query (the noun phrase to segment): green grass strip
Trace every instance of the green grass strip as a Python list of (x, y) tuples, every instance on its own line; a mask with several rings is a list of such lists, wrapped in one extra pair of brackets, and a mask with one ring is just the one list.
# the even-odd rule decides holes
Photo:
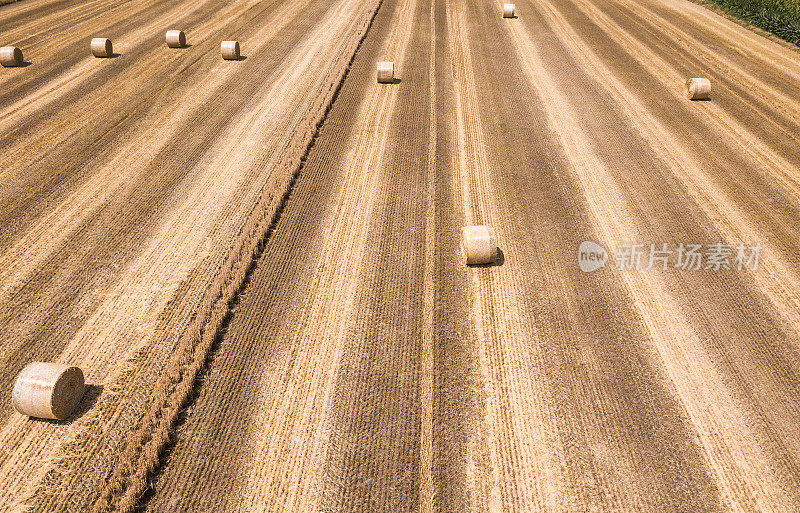
[(729, 13), (740, 18), (789, 42), (800, 45), (800, 0), (710, 0)]

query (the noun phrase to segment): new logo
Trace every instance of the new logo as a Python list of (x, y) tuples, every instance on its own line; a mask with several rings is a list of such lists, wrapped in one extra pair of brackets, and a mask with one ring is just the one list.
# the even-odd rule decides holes
[(589, 273), (604, 267), (608, 260), (608, 253), (602, 246), (592, 241), (584, 241), (579, 245), (578, 256), (578, 262), (580, 269), (584, 272)]

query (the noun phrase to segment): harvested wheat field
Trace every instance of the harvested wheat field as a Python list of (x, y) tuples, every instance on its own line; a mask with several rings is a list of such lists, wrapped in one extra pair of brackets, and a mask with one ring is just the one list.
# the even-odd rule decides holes
[[(384, 512), (664, 512), (800, 512), (800, 53), (686, 0), (521, 0), (506, 18), (502, 0), (24, 0), (0, 7), (0, 45), (21, 47), (25, 64), (0, 70), (0, 511)], [(13, 410), (11, 395), (18, 373), (34, 360), (78, 366), (88, 386), (75, 411), (64, 421), (32, 419)], [(465, 265), (463, 227), (485, 225), (498, 247), (494, 264)], [(688, 78), (705, 78), (711, 88), (693, 101), (686, 97)], [(92, 56), (93, 37), (113, 41), (110, 59)], [(239, 41), (241, 57), (223, 60), (221, 42)], [(186, 45), (167, 46), (166, 31), (183, 30)], [(392, 78), (375, 77), (379, 62), (393, 62)]]

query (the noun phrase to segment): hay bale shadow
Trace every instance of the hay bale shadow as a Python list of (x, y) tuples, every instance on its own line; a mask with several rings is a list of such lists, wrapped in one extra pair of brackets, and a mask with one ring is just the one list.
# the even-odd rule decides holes
[(468, 267), (479, 268), (485, 268), (498, 267), (504, 265), (505, 261), (504, 253), (501, 248), (497, 247), (497, 256), (494, 262), (487, 263), (483, 264), (468, 264)]
[(97, 402), (104, 389), (102, 385), (87, 384), (85, 387), (84, 393), (78, 404), (70, 415), (65, 420), (41, 419), (44, 422), (56, 425), (69, 425), (89, 411)]

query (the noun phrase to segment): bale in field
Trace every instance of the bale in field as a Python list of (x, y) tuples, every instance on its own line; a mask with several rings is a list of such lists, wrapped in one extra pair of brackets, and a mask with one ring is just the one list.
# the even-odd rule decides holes
[(240, 60), (240, 47), (238, 41), (223, 41), (221, 44), (221, 51), (223, 59), (228, 60)]
[(15, 67), (23, 65), (23, 55), (20, 48), (13, 46), (7, 46), (0, 48), (0, 64), (4, 67)]
[(503, 7), (503, 17), (506, 18), (514, 18), (515, 16), (515, 4), (511, 3), (505, 3)]
[(168, 30), (165, 35), (166, 43), (169, 48), (183, 48), (186, 44), (186, 40), (184, 32), (180, 30)]
[(91, 41), (91, 50), (92, 54), (96, 57), (101, 58), (111, 57), (113, 54), (113, 49), (112, 42), (107, 38), (93, 38)]
[(485, 264), (495, 263), (498, 252), (493, 228), (490, 226), (478, 225), (476, 226), (468, 226), (463, 228), (463, 245), (466, 257), (466, 265)]
[(711, 85), (709, 79), (705, 78), (689, 78), (686, 83), (686, 95), (691, 100), (706, 100), (710, 99)]
[(394, 83), (394, 66), (393, 62), (389, 61), (382, 61), (377, 63), (377, 83)]
[(64, 420), (70, 415), (79, 402), (85, 391), (84, 377), (80, 368), (56, 363), (34, 362), (24, 367), (18, 376), (12, 392), (12, 402), (17, 411), (27, 416), (48, 419)]

